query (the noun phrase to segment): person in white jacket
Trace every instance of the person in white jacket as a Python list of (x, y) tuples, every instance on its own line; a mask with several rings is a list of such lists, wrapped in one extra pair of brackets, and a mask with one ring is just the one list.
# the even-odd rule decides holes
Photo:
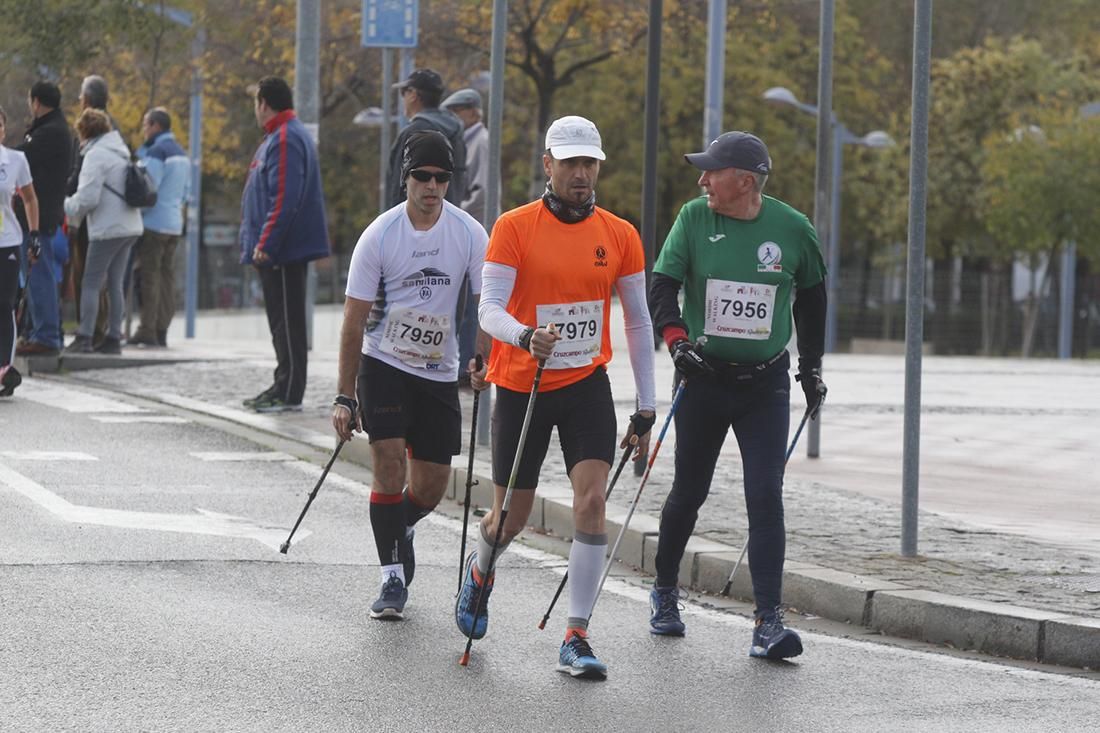
[(70, 226), (77, 226), (87, 217), (89, 246), (81, 287), (80, 320), (74, 341), (65, 349), (70, 353), (88, 353), (93, 351), (92, 336), (98, 312), (99, 294), (106, 280), (108, 296), (108, 321), (107, 336), (99, 349), (100, 353), (117, 354), (121, 352), (121, 327), (124, 309), (123, 281), (130, 250), (144, 229), (140, 210), (128, 205), (123, 196), (130, 152), (118, 131), (113, 130), (108, 116), (102, 111), (89, 108), (82, 113), (76, 123), (83, 159), (76, 194), (65, 198), (64, 207)]

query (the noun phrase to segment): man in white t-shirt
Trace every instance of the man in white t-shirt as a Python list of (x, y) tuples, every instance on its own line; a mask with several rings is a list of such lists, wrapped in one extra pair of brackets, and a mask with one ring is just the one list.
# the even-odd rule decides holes
[[(0, 396), (10, 396), (21, 381), (21, 376), (12, 363), (15, 355), (16, 327), (15, 309), (20, 278), (21, 254), (24, 232), (12, 208), (13, 195), (19, 194), (23, 200), (29, 227), (28, 252), (33, 261), (38, 255), (39, 244), (38, 219), (38, 204), (29, 165), (23, 152), (0, 145)], [(0, 107), (0, 142), (2, 142), (6, 128), (6, 114)]]
[[(455, 164), (448, 139), (435, 130), (411, 135), (402, 152), (402, 185), (407, 188), (407, 199), (380, 215), (362, 234), (355, 248), (350, 266), (340, 344), (338, 390), (332, 417), (335, 431), (342, 440), (348, 440), (357, 426), (369, 434), (373, 472), (370, 517), (382, 571), (382, 591), (370, 610), (371, 618), (402, 619), (414, 568), (413, 526), (437, 506), (449, 482), (451, 457), (461, 451), (461, 417), (457, 385), (459, 368), (473, 370), (474, 360), (460, 366), (453, 314), (467, 277), (475, 300), (479, 296), (487, 236), (479, 222), (444, 199)], [(487, 357), (492, 340), (482, 331), (479, 335), (477, 352)]]

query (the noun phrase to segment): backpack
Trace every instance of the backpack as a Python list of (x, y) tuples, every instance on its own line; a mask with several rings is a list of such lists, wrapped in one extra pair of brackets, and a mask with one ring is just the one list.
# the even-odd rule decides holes
[(157, 186), (142, 161), (132, 161), (127, 158), (127, 164), (124, 189), (123, 194), (108, 185), (104, 184), (107, 189), (124, 200), (126, 204), (134, 208), (146, 208), (154, 206), (157, 201)]

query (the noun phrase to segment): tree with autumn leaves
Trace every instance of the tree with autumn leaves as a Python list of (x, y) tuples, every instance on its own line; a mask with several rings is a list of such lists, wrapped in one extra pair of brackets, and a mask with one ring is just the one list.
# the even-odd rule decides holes
[[(1076, 162), (1091, 160), (1098, 120), (1079, 119), (1079, 105), (1100, 99), (1095, 83), (1100, 46), (1087, 28), (1100, 26), (1100, 9), (1086, 0), (1039, 4), (1025, 0), (959, 0), (935, 5), (928, 246), (937, 267), (929, 332), (941, 352), (980, 349), (1001, 354), (1016, 341), (1003, 336), (1014, 309), (1004, 283), (1015, 258), (1045, 257), (1072, 237), (1086, 263), (1100, 257), (1088, 208), (1088, 172), (1061, 159), (1070, 150)], [(584, 114), (601, 126), (608, 156), (598, 189), (600, 204), (639, 222), (647, 6), (634, 0), (510, 0), (503, 129), (502, 206), (507, 209), (535, 196), (543, 184), (538, 158), (548, 121), (563, 114)], [(834, 95), (835, 114), (857, 134), (884, 128), (900, 145), (892, 150), (846, 149), (843, 184), (841, 336), (871, 332), (878, 273), (896, 264), (906, 227), (912, 7), (867, 0), (837, 2)], [(160, 0), (5, 0), (0, 25), (8, 44), (0, 74), (8, 117), (25, 108), (25, 91), (40, 72), (60, 80), (71, 120), (81, 77), (100, 72), (112, 85), (111, 111), (136, 145), (141, 112), (156, 103), (173, 110), (178, 134), (186, 145), (191, 33), (150, 11)], [(812, 210), (815, 132), (813, 118), (765, 103), (760, 96), (769, 86), (786, 86), (811, 104), (816, 90), (818, 3), (799, 0), (730, 0), (728, 21), (724, 126), (755, 131), (768, 142), (776, 165), (768, 190), (808, 213)], [(234, 211), (249, 157), (259, 139), (246, 88), (266, 73), (293, 77), (295, 4), (290, 0), (257, 0), (247, 3), (178, 0), (206, 29), (203, 173), (207, 213)], [(361, 0), (323, 0), (320, 155), (336, 251), (347, 252), (378, 209), (378, 131), (356, 127), (350, 121), (361, 108), (381, 105), (381, 54), (359, 46)], [(681, 154), (701, 148), (707, 5), (701, 0), (665, 0), (658, 182), (658, 233), (663, 236), (683, 203), (698, 192), (693, 173)], [(437, 68), (451, 89), (471, 85), (488, 67), (492, 4), (475, 0), (422, 0), (416, 65)], [(961, 261), (963, 275), (1001, 286), (998, 299), (964, 292), (961, 303), (948, 290)], [(1048, 142), (1040, 149), (1007, 142), (1016, 128), (1041, 126)], [(1043, 167), (1027, 169), (1024, 151), (1042, 153)], [(1024, 220), (1026, 201), (1054, 203)]]

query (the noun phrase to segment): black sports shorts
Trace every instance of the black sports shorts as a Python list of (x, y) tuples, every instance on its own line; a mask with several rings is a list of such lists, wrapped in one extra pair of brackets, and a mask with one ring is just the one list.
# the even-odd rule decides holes
[[(536, 400), (514, 489), (532, 490), (537, 487), (541, 468), (549, 446), (552, 429), (556, 427), (568, 473), (581, 461), (591, 459), (603, 460), (610, 465), (614, 458), (617, 426), (609, 380), (605, 369), (601, 366), (583, 379), (560, 389), (538, 393)], [(498, 485), (507, 487), (530, 395), (527, 391), (523, 393), (497, 387), (492, 422), (493, 480)]]
[(438, 382), (410, 374), (375, 358), (362, 355), (357, 382), (357, 392), (363, 426), (371, 443), (382, 439), (404, 438), (414, 459), (440, 464), (449, 465), (453, 456), (461, 452), (461, 411), (456, 382)]

